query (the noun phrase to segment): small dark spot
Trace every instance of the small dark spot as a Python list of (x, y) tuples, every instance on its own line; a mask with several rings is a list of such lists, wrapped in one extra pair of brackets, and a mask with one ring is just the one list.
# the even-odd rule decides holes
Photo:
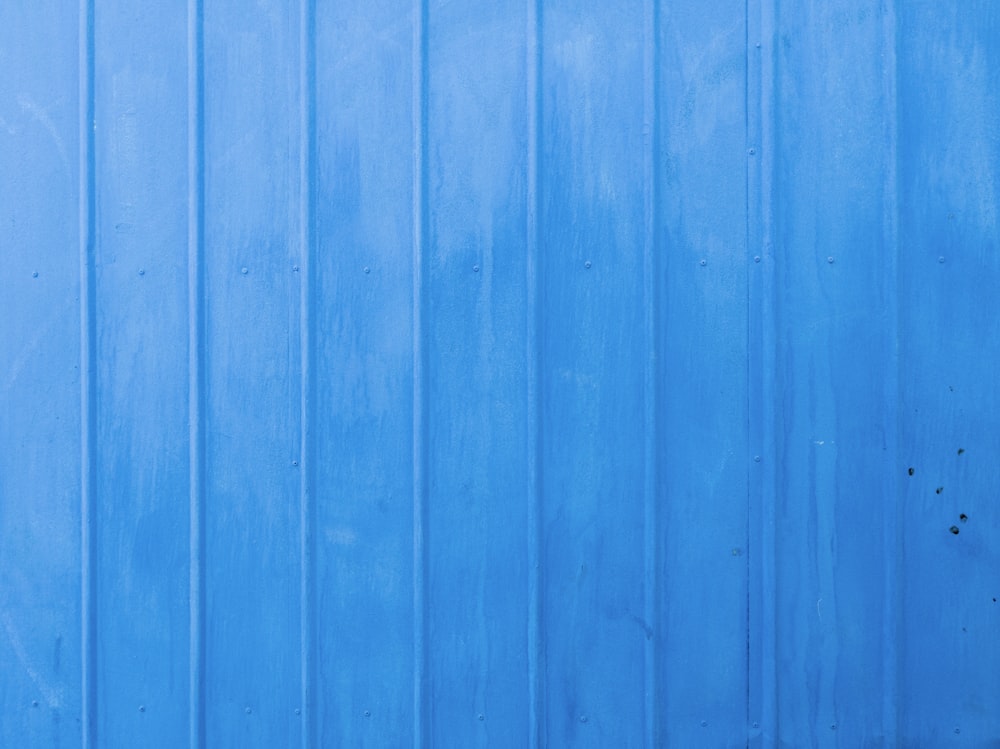
[(949, 386), (949, 390), (950, 392), (954, 392), (954, 388), (951, 386)]
[(913, 476), (915, 472), (915, 469), (912, 467), (911, 466), (908, 470), (908, 474), (909, 476)]
[(995, 604), (997, 602), (997, 598), (995, 597), (993, 597), (992, 600)]
[(960, 514), (960, 519), (963, 523), (968, 521), (968, 517), (965, 513), (961, 513), (963, 514)]
[(935, 491), (935, 493), (939, 495), (942, 494), (943, 490), (943, 487), (938, 487)]
[(949, 529), (952, 534), (957, 535), (959, 534), (960, 530), (958, 527), (953, 525)]
[(963, 633), (967, 633), (967, 629), (966, 627), (962, 627), (962, 631)]
[(964, 454), (965, 450), (964, 448), (960, 448), (957, 450), (957, 454), (960, 455)]

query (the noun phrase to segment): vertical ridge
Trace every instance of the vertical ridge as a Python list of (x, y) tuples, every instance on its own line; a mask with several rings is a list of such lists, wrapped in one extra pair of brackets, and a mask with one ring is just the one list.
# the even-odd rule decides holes
[(542, 745), (543, 699), (541, 652), (542, 605), (540, 521), (542, 496), (541, 483), (541, 426), (539, 405), (540, 368), (538, 251), (539, 233), (539, 137), (541, 109), (540, 95), (541, 59), (540, 31), (541, 19), (541, 0), (528, 0), (526, 18), (526, 116), (527, 120), (526, 209), (526, 327), (525, 331), (527, 444), (528, 524), (527, 554), (528, 568), (527, 676), (529, 723), (528, 746), (534, 749)]
[(203, 536), (204, 514), (204, 435), (203, 424), (204, 384), (203, 365), (204, 361), (203, 256), (204, 203), (203, 34), (203, 15), (202, 0), (188, 0), (187, 12), (188, 94), (188, 288), (189, 444), (189, 744), (192, 749), (201, 749), (205, 744), (205, 680), (204, 609), (205, 601), (204, 578), (205, 545)]
[(657, 655), (659, 640), (663, 635), (658, 626), (658, 571), (657, 481), (658, 477), (657, 370), (658, 353), (657, 324), (659, 306), (657, 276), (658, 176), (657, 162), (659, 143), (659, 54), (658, 0), (645, 0), (644, 15), (644, 131), (646, 152), (644, 160), (644, 222), (643, 255), (645, 331), (647, 351), (644, 376), (644, 538), (643, 551), (644, 573), (644, 621), (653, 635), (646, 640), (644, 667), (645, 713), (645, 740), (648, 747), (656, 746), (658, 742), (657, 704), (658, 700)]
[(774, 273), (776, 265), (773, 242), (773, 209), (772, 178), (777, 145), (774, 134), (774, 69), (775, 41), (773, 0), (747, 0), (746, 11), (747, 252), (748, 386), (747, 418), (750, 450), (748, 457), (747, 600), (747, 699), (749, 746), (776, 746), (778, 734), (776, 654), (775, 509), (776, 496), (775, 389)]
[(764, 261), (761, 270), (761, 352), (763, 365), (761, 371), (761, 445), (763, 464), (761, 471), (760, 550), (762, 601), (761, 653), (762, 658), (761, 718), (768, 740), (764, 745), (778, 745), (780, 734), (778, 707), (777, 656), (777, 537), (776, 533), (777, 469), (777, 454), (776, 433), (777, 423), (775, 375), (777, 365), (775, 276), (778, 260), (774, 245), (774, 208), (773, 179), (778, 145), (775, 131), (776, 61), (775, 17), (777, 0), (761, 0), (760, 37), (764, 46), (760, 64), (759, 163), (760, 236)]
[(313, 386), (312, 373), (312, 269), (315, 180), (315, 0), (300, 0), (300, 146), (300, 194), (299, 198), (300, 264), (300, 458), (300, 636), (302, 735), (302, 749), (308, 749), (315, 745), (316, 721), (313, 699), (315, 674), (312, 665), (315, 661), (314, 610), (314, 516), (312, 484), (311, 411)]
[(899, 468), (898, 427), (899, 417), (898, 298), (897, 287), (899, 246), (898, 239), (897, 122), (898, 99), (897, 95), (896, 28), (895, 0), (883, 0), (883, 107), (886, 114), (883, 151), (885, 158), (883, 193), (883, 251), (886, 258), (882, 292), (887, 316), (886, 369), (884, 402), (886, 423), (885, 442), (888, 464), (884, 474), (886, 478), (883, 525), (883, 570), (884, 602), (882, 639), (883, 647), (883, 695), (882, 718), (885, 745), (892, 746), (898, 744), (899, 709), (898, 700), (899, 686), (898, 682), (899, 580), (901, 565), (898, 557), (899, 535), (898, 510), (899, 491), (898, 474)]
[(82, 746), (87, 749), (97, 745), (96, 643), (97, 612), (96, 607), (96, 466), (95, 449), (96, 427), (96, 290), (95, 267), (96, 235), (96, 186), (94, 120), (95, 115), (94, 82), (95, 51), (94, 0), (81, 0), (79, 8), (79, 150), (79, 215), (81, 360), (80, 365), (81, 389), (81, 494), (80, 502), (81, 536), (81, 700)]
[(412, 79), (413, 105), (413, 347), (413, 573), (414, 599), (413, 623), (414, 633), (414, 746), (421, 747), (426, 744), (425, 696), (427, 651), (426, 642), (426, 503), (427, 499), (426, 392), (425, 385), (426, 371), (425, 335), (423, 318), (424, 296), (424, 254), (426, 242), (427, 197), (426, 133), (428, 112), (426, 98), (427, 76), (427, 0), (414, 0), (413, 11)]

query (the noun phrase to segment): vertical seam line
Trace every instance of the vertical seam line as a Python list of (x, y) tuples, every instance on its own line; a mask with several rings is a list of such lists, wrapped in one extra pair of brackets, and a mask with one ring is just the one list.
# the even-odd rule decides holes
[(657, 276), (658, 176), (657, 162), (659, 143), (659, 54), (658, 0), (646, 0), (644, 10), (644, 75), (643, 128), (645, 139), (644, 170), (644, 221), (643, 256), (645, 333), (647, 352), (644, 375), (644, 508), (644, 535), (643, 554), (644, 576), (644, 616), (647, 633), (644, 664), (645, 718), (645, 742), (649, 747), (657, 746), (658, 732), (657, 704), (658, 700), (657, 658), (659, 638), (664, 635), (658, 628), (658, 560), (657, 493), (658, 477), (657, 370), (658, 354), (657, 325), (659, 305)]
[(314, 584), (315, 575), (314, 516), (312, 477), (311, 410), (313, 395), (312, 361), (313, 355), (312, 307), (315, 172), (315, 0), (302, 0), (300, 6), (300, 165), (299, 227), (300, 235), (300, 322), (300, 457), (300, 635), (302, 746), (307, 749), (315, 744), (317, 717), (314, 713), (315, 651), (314, 616), (315, 607)]
[(94, 0), (81, 0), (79, 8), (79, 109), (80, 121), (79, 208), (81, 345), (80, 349), (81, 405), (81, 487), (80, 509), (81, 523), (81, 696), (82, 746), (87, 749), (97, 745), (97, 726), (96, 660), (97, 656), (96, 541), (96, 357), (96, 171), (94, 127), (95, 110), (94, 85), (95, 53)]
[(189, 395), (189, 651), (189, 743), (192, 749), (199, 749), (205, 745), (205, 597), (204, 578), (205, 542), (203, 533), (204, 521), (204, 391), (204, 283), (203, 279), (204, 179), (204, 128), (203, 13), (202, 0), (188, 0), (187, 52), (188, 74), (188, 247)]
[(427, 672), (426, 620), (427, 616), (426, 589), (426, 510), (427, 494), (426, 391), (425, 384), (426, 370), (425, 336), (423, 316), (424, 298), (424, 257), (427, 227), (427, 167), (426, 163), (427, 119), (427, 0), (414, 0), (412, 53), (413, 181), (413, 401), (413, 584), (414, 673), (413, 694), (414, 746), (425, 746), (427, 729), (425, 712)]
[(538, 278), (539, 210), (539, 135), (541, 110), (540, 91), (541, 65), (540, 27), (541, 23), (541, 0), (528, 0), (526, 16), (526, 116), (527, 120), (526, 209), (526, 355), (528, 530), (527, 548), (528, 564), (528, 588), (527, 667), (528, 673), (529, 747), (535, 749), (542, 745), (543, 701), (541, 635), (543, 610), (542, 601), (540, 517), (542, 500), (541, 477), (541, 460), (542, 428), (538, 403), (540, 382), (541, 356), (539, 345), (539, 282)]

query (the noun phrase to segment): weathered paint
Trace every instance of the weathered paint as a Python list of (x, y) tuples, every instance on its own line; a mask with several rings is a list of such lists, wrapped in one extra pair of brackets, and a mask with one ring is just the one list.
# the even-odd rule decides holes
[(1000, 11), (988, 2), (631, 2), (387, 0), (350, 4), (207, 1), (138, 10), (119, 1), (0, 6), (0, 378), (0, 746), (422, 746), (991, 747), (1000, 741), (1000, 554), (995, 547), (1000, 411), (994, 379), (1000, 329), (990, 310), (1000, 281)]

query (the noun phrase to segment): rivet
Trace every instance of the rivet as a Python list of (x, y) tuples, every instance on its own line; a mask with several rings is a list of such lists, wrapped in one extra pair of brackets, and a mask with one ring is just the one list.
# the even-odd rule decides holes
[(944, 256), (939, 256), (938, 261), (940, 263), (944, 263), (945, 261), (945, 260)]
[(138, 709), (139, 711), (140, 712), (145, 712), (146, 709), (144, 705), (140, 705)]
[(581, 723), (586, 723), (588, 720), (587, 716), (585, 715), (581, 715), (579, 719)]
[(252, 712), (251, 707), (247, 706), (245, 709), (245, 713), (249, 715)]
[(241, 273), (245, 275), (248, 273), (248, 268), (246, 267), (242, 267), (241, 269)]
[(478, 273), (480, 270), (480, 266), (477, 264), (473, 266), (473, 271)]
[(833, 264), (834, 262), (834, 258), (831, 256), (830, 255), (827, 259), (827, 261), (829, 264)]
[(364, 717), (370, 717), (371, 715), (371, 711), (366, 709), (363, 714), (364, 714)]
[(703, 259), (702, 258), (699, 262), (699, 265), (704, 267), (705, 266), (707, 265), (707, 260)]
[(292, 464), (296, 467), (299, 465), (299, 461), (297, 460), (293, 460)]
[(750, 155), (754, 155), (756, 153), (756, 149), (755, 148), (751, 148), (747, 151)]
[(479, 721), (484, 721), (485, 717), (484, 714), (480, 713), (479, 713), (477, 717)]
[(144, 269), (140, 269), (139, 268), (138, 273), (142, 277), (145, 273)]
[(754, 262), (757, 263), (758, 263), (761, 261), (761, 257), (759, 256), (755, 256), (754, 258)]
[(954, 730), (955, 735), (956, 734), (960, 734), (961, 733), (961, 729), (957, 727)]
[(592, 265), (591, 261), (587, 260), (586, 262), (585, 260), (584, 266), (586, 269), (590, 269), (592, 266)]
[(39, 705), (39, 703), (37, 700), (33, 700), (31, 704), (32, 704), (32, 707), (36, 707), (36, 709)]
[(301, 710), (300, 708), (296, 708), (294, 712), (296, 716), (297, 715), (301, 715)]
[(837, 725), (835, 724), (831, 724), (829, 729), (834, 731), (837, 730)]
[(37, 278), (39, 274), (38, 273), (37, 271), (36, 271), (32, 273), (32, 277), (35, 278)]
[(761, 48), (761, 43), (759, 42), (755, 44), (756, 48)]
[(753, 458), (755, 463), (756, 461), (757, 463), (761, 462), (761, 456), (757, 455)]
[(703, 727), (704, 728), (708, 726), (708, 722), (706, 720), (702, 720), (700, 724), (702, 728)]
[(362, 269), (365, 274), (369, 274), (370, 272), (370, 267), (366, 266)]

